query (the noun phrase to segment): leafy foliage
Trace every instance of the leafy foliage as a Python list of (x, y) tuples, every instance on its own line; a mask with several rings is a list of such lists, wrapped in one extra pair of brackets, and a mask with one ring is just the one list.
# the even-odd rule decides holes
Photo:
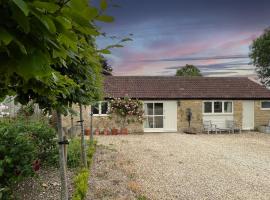
[(188, 76), (186, 77), (195, 76), (202, 76), (202, 75), (199, 69), (193, 65), (190, 65), (186, 64), (186, 66), (182, 68), (177, 70), (176, 75), (177, 76)]
[(81, 166), (81, 156), (80, 147), (81, 149), (80, 144), (81, 146), (80, 140), (79, 138), (75, 138), (71, 140), (70, 141), (68, 147), (68, 152), (67, 163), (68, 167), (73, 168), (77, 168), (75, 167)]
[[(26, 177), (34, 175), (34, 171), (39, 169), (40, 165), (51, 164), (55, 164), (58, 151), (55, 139), (55, 131), (46, 124), (42, 122), (34, 121), (27, 121), (20, 119), (22, 120), (10, 121), (1, 121), (0, 124), (0, 188), (5, 188), (5, 191), (9, 191), (8, 188), (14, 183), (21, 180)], [(1, 195), (5, 195), (8, 193), (5, 192)]]
[[(25, 104), (31, 99), (38, 103), (41, 108), (56, 108), (63, 112), (68, 105), (74, 100), (72, 94), (77, 91), (84, 91), (83, 85), (86, 89), (87, 97), (90, 91), (94, 91), (95, 97), (100, 93), (101, 79), (98, 77), (101, 70), (99, 57), (94, 38), (100, 34), (93, 21), (100, 20), (110, 22), (113, 18), (105, 15), (104, 11), (107, 6), (107, 2), (102, 0), (101, 11), (94, 7), (88, 4), (88, 0), (76, 0), (58, 1), (52, 0), (42, 1), (4, 0), (0, 2), (0, 57), (1, 61), (0, 68), (1, 77), (0, 82), (1, 87), (0, 96), (4, 96), (11, 92), (17, 93), (17, 99), (20, 103)], [(79, 82), (71, 77), (72, 72), (66, 70), (72, 67), (80, 69), (85, 68), (81, 71), (85, 76), (80, 77)], [(89, 79), (84, 77), (89, 75)], [(86, 80), (83, 84), (82, 80)]]
[(108, 62), (104, 56), (101, 56), (102, 73), (103, 75), (108, 76), (112, 76), (112, 71), (113, 71), (112, 67), (108, 64)]
[(136, 99), (133, 99), (126, 97), (122, 98), (115, 98), (110, 100), (110, 109), (108, 114), (110, 115), (110, 118), (114, 118), (116, 122), (120, 124), (121, 128), (124, 128), (125, 126), (126, 125), (133, 122), (133, 123), (138, 122), (142, 123), (143, 121), (143, 113), (144, 115), (143, 107), (143, 103), (140, 101)]
[(257, 74), (263, 84), (267, 86), (270, 86), (270, 28), (267, 28), (262, 35), (255, 40), (253, 42), (251, 46), (250, 58), (252, 59), (252, 62), (256, 69)]
[(88, 168), (83, 168), (75, 178), (74, 180), (75, 190), (74, 194), (72, 198), (72, 200), (81, 200), (85, 199), (88, 187), (88, 178), (90, 173)]
[[(72, 200), (81, 200), (85, 199), (88, 188), (88, 180), (90, 173), (88, 168), (82, 168), (74, 179), (75, 190), (73, 195)], [(88, 156), (88, 166), (90, 167), (92, 162), (94, 153), (96, 148), (96, 141), (91, 141), (90, 140), (87, 154)]]

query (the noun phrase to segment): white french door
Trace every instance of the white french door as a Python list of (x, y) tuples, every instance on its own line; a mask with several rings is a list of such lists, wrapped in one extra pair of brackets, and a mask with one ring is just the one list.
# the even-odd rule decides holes
[(145, 104), (144, 102), (145, 118), (146, 118), (144, 122), (144, 130), (147, 131), (162, 131), (164, 127), (164, 106), (163, 102), (146, 102)]

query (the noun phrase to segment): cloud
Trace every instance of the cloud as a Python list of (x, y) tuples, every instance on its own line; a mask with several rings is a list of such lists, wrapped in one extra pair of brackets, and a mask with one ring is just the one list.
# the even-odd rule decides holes
[(153, 59), (141, 60), (137, 61), (139, 62), (154, 62), (171, 61), (196, 61), (213, 60), (220, 60), (235, 59), (248, 58), (248, 55), (226, 55), (224, 56), (217, 56), (201, 57), (186, 57), (170, 58)]

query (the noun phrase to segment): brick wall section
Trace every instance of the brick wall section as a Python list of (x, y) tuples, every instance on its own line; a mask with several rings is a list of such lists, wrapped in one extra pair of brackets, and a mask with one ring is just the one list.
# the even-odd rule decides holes
[[(113, 121), (115, 120), (111, 120), (106, 116), (93, 116), (93, 127), (94, 131), (97, 127), (101, 130), (102, 130), (105, 128), (110, 128), (108, 129), (114, 128), (114, 127), (119, 129), (120, 127)], [(90, 126), (90, 113), (91, 107), (89, 106), (85, 106), (87, 107), (83, 107), (83, 111), (84, 123), (85, 128), (89, 128)], [(139, 123), (134, 123), (136, 124), (129, 124), (127, 127), (129, 132), (132, 133), (136, 133), (143, 132), (143, 125)], [(71, 118), (70, 116), (66, 116), (62, 118), (63, 127), (66, 127), (68, 130), (71, 126)], [(79, 107), (78, 105), (74, 105), (73, 108), (77, 113), (77, 114), (78, 115), (73, 117), (74, 125), (78, 124), (77, 121), (79, 121)]]
[(242, 112), (243, 108), (242, 105), (242, 101), (240, 100), (236, 100), (234, 101), (233, 102), (233, 115), (234, 119), (239, 127), (242, 127)]
[(269, 123), (270, 117), (270, 110), (261, 110), (261, 101), (257, 101), (259, 100), (255, 101), (254, 102), (254, 114), (255, 124), (255, 128), (256, 128), (261, 125), (267, 125)]
[(189, 108), (191, 108), (192, 114), (191, 127), (196, 129), (199, 131), (201, 130), (202, 126), (202, 100), (180, 100), (178, 104), (177, 118), (178, 122), (177, 124), (178, 128), (177, 128), (180, 133), (183, 129), (189, 128), (188, 127), (188, 123), (186, 115), (186, 110)]

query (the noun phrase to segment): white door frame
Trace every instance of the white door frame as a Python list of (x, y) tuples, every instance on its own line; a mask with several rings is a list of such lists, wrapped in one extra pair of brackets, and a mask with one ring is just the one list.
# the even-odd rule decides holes
[(245, 130), (253, 130), (254, 128), (254, 101), (252, 100), (243, 100), (242, 103), (242, 129)]

